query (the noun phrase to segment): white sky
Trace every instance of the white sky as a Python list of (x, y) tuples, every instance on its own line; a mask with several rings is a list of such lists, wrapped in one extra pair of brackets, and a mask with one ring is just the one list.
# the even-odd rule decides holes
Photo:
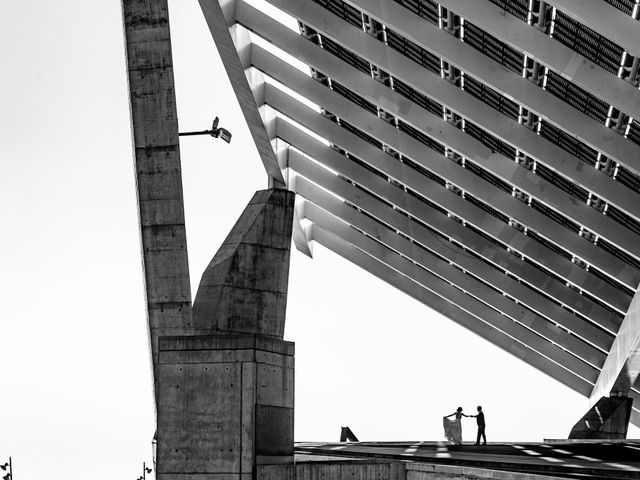
[[(4, 309), (0, 326), (0, 463), (12, 455), (16, 479), (136, 479), (143, 461), (150, 463), (154, 423), (129, 118), (120, 2), (65, 0), (51, 2), (1, 0), (0, 5), (0, 193), (0, 300)], [(296, 440), (338, 441), (341, 426), (348, 425), (361, 440), (442, 440), (441, 418), (460, 405), (469, 413), (480, 403), (485, 407), (488, 441), (538, 441), (544, 438), (563, 438), (586, 409), (588, 400), (477, 337), (316, 244), (313, 261), (294, 250), (292, 255), (286, 339), (296, 341)], [(170, 0), (171, 22), (180, 130), (208, 129), (215, 114), (234, 135), (231, 145), (205, 137), (182, 139), (182, 155), (189, 256), (194, 295), (200, 275), (255, 190), (266, 188), (266, 177), (196, 2)], [(465, 440), (475, 439), (472, 420), (463, 424)], [(639, 438), (639, 429), (631, 427), (629, 436)]]

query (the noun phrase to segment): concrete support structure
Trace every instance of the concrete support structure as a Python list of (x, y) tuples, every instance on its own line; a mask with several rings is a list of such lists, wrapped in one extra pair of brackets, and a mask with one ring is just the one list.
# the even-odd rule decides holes
[(601, 397), (589, 410), (574, 426), (569, 435), (569, 439), (626, 439), (627, 433), (632, 407), (633, 399), (626, 397)]
[(205, 271), (193, 306), (195, 335), (166, 337), (161, 338), (158, 371), (158, 443), (157, 476), (158, 480), (229, 479), (255, 479), (255, 465), (293, 463), (294, 344), (283, 340), (290, 250), (295, 193), (280, 189), (270, 189), (256, 193)]
[(157, 374), (158, 338), (163, 335), (183, 335), (191, 332), (191, 295), (188, 265), (177, 119), (167, 1), (122, 0), (122, 7), (126, 47), (134, 155), (148, 319), (154, 374)]
[[(634, 112), (640, 111), (640, 92), (634, 87), (638, 61), (626, 59), (637, 41), (622, 30), (613, 35), (627, 50), (609, 44), (613, 31), (575, 2), (557, 2), (557, 10), (543, 3), (507, 1), (500, 5), (489, 1), (266, 0), (297, 23), (298, 31), (261, 7), (239, 0), (218, 0), (230, 32), (242, 67), (288, 188), (297, 192), (296, 225), (304, 225), (295, 244), (305, 252), (310, 241), (318, 242), (595, 401), (603, 396), (623, 394), (633, 399), (640, 397), (636, 360), (638, 346), (632, 301), (640, 280), (640, 163), (640, 125)], [(632, 25), (612, 5), (598, 6), (617, 18), (620, 25)], [(216, 0), (200, 0), (207, 19)], [(289, 65), (288, 55), (307, 65), (308, 71)], [(630, 420), (640, 425), (640, 408), (633, 406)], [(251, 34), (272, 44), (268, 49), (252, 42)], [(585, 32), (585, 24), (598, 31)]]

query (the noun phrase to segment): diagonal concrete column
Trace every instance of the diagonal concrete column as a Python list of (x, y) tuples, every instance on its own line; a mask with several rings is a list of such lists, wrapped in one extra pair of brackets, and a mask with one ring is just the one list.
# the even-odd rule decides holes
[(270, 189), (256, 193), (203, 274), (193, 308), (195, 335), (160, 337), (159, 347), (157, 479), (162, 480), (193, 480), (197, 479), (248, 480), (255, 478), (258, 466), (293, 462), (294, 344), (283, 341), (291, 238), (295, 193), (280, 189)]

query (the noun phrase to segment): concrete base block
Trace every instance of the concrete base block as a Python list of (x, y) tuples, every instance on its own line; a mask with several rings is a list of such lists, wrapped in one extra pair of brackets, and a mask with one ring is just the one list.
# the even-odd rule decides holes
[(156, 476), (160, 480), (248, 480), (253, 478), (255, 465), (293, 463), (294, 349), (293, 343), (265, 336), (248, 334), (178, 337), (161, 337), (159, 344), (158, 383), (158, 427)]
[(569, 439), (625, 439), (627, 435), (628, 426), (632, 408), (633, 399), (626, 397), (602, 397), (575, 425), (570, 432)]

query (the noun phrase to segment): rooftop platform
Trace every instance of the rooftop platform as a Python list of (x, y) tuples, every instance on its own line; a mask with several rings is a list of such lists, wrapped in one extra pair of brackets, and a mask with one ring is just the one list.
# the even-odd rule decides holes
[(297, 443), (295, 447), (297, 465), (322, 462), (327, 465), (348, 461), (358, 464), (377, 464), (404, 463), (406, 478), (510, 478), (521, 480), (535, 478), (568, 478), (621, 479), (640, 478), (640, 440), (631, 440), (599, 443), (586, 441), (550, 440), (541, 443), (490, 443), (485, 446), (476, 446), (468, 442), (456, 447), (443, 442), (422, 441), (410, 442)]

